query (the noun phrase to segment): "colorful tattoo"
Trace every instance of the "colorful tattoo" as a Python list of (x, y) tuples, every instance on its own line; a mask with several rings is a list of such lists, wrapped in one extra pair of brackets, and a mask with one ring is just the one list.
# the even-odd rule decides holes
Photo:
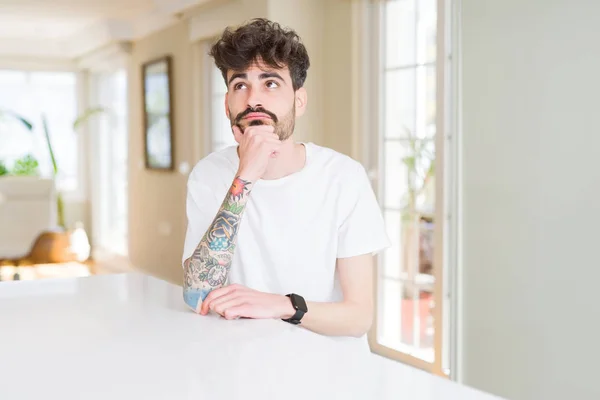
[(241, 178), (237, 177), (236, 176), (230, 190), (231, 196), (234, 201), (238, 200), (246, 194), (249, 190), (249, 188), (250, 182), (242, 180)]
[(232, 213), (224, 209), (222, 209), (218, 214), (215, 220), (207, 234), (207, 238), (210, 250), (215, 251), (225, 251), (230, 247), (237, 232), (237, 228), (241, 215)]
[(184, 279), (184, 301), (195, 310), (211, 291), (224, 285), (227, 280), (235, 248), (239, 225), (249, 196), (252, 183), (236, 177), (229, 190), (213, 222), (185, 266)]

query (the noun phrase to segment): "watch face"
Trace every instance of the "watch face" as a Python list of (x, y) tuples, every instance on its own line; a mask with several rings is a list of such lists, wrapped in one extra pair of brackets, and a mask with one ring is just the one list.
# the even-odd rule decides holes
[(297, 310), (301, 310), (305, 313), (308, 311), (306, 303), (302, 296), (294, 294), (290, 297), (292, 298), (292, 303)]

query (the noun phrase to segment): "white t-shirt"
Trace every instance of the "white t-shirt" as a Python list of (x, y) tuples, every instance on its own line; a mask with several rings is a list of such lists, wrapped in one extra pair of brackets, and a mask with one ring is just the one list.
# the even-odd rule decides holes
[[(298, 293), (308, 301), (321, 302), (341, 301), (342, 295), (336, 271), (336, 259), (377, 252), (391, 245), (384, 227), (382, 214), (364, 168), (350, 157), (312, 143), (303, 143), (306, 150), (306, 164), (300, 171), (277, 180), (259, 180), (253, 186), (240, 223), (236, 245), (229, 275), (229, 283), (237, 283), (259, 291), (278, 294)], [(208, 155), (195, 166), (188, 179), (187, 210), (188, 224), (183, 255), (183, 261), (190, 257), (215, 217), (235, 177), (239, 164), (237, 145)]]

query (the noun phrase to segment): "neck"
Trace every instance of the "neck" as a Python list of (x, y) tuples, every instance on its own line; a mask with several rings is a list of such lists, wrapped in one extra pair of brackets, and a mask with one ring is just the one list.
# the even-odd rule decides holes
[(278, 156), (270, 160), (265, 174), (262, 179), (269, 180), (279, 179), (299, 171), (304, 167), (306, 160), (306, 153), (303, 145), (299, 143), (295, 143), (292, 138), (288, 138), (281, 146)]

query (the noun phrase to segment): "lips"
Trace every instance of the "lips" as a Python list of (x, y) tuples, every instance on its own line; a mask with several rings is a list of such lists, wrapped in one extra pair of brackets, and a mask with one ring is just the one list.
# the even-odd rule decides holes
[(269, 115), (261, 113), (251, 113), (246, 116), (242, 119), (250, 120), (261, 119), (271, 119), (271, 117)]

